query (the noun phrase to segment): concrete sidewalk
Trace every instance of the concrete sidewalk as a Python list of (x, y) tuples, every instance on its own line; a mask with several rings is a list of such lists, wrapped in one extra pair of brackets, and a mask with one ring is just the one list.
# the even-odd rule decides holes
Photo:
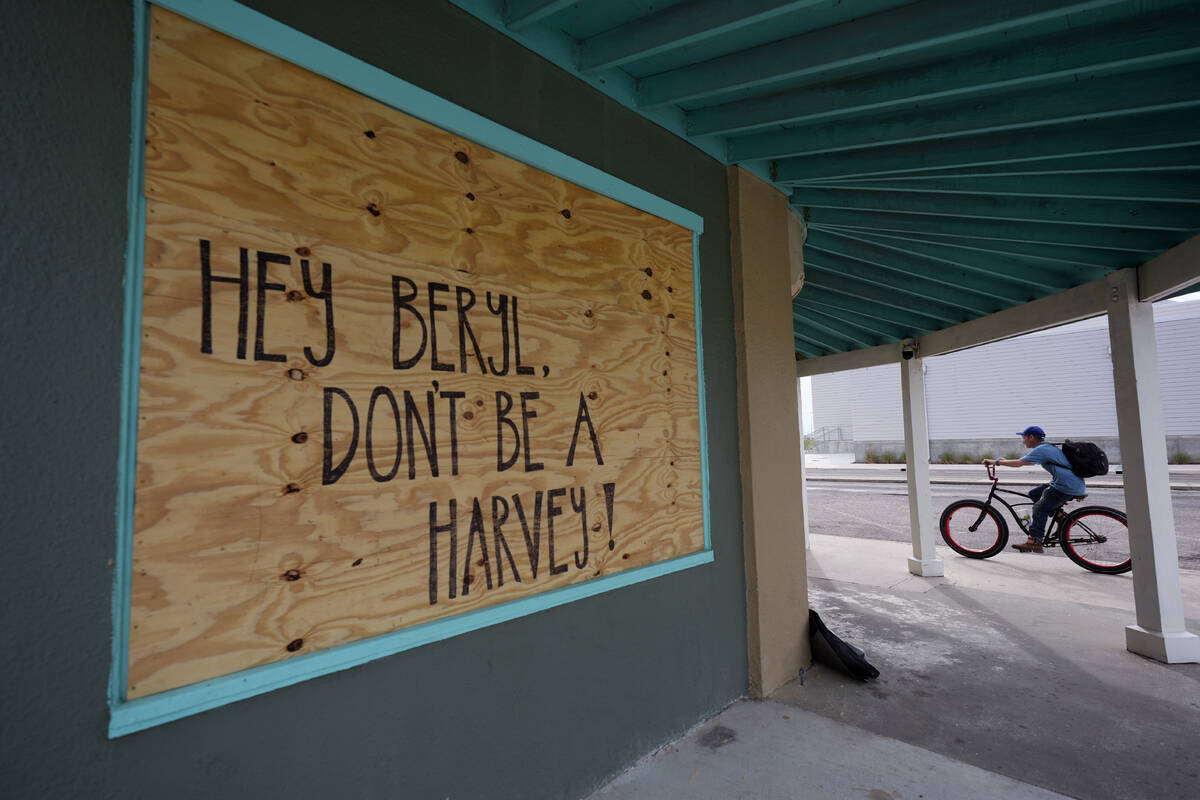
[[(1107, 576), (1084, 572), (1058, 553), (1037, 556), (1009, 552), (984, 561), (965, 559), (942, 547), (947, 576), (921, 579), (907, 573), (908, 543), (813, 535), (809, 552), (810, 602), (835, 634), (864, 648), (881, 677), (864, 685), (818, 664), (764, 702), (741, 700), (644, 761), (595, 794), (594, 798), (867, 798), (871, 800), (1064, 796), (1102, 800), (1150, 797), (1200, 797), (1200, 665), (1164, 665), (1129, 653), (1124, 647), (1124, 626), (1134, 621), (1131, 575)], [(1200, 632), (1200, 571), (1180, 573), (1190, 630)]]
[(802, 800), (822, 798), (864, 798), (868, 800), (965, 800), (1051, 800), (1062, 795), (992, 773), (891, 738), (875, 735), (780, 702), (742, 700), (669, 746), (657, 752), (591, 796), (595, 800)]

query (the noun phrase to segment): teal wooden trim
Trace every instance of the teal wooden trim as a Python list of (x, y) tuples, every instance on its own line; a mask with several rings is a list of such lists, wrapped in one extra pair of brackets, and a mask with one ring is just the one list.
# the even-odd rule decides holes
[(550, 62), (652, 122), (689, 141), (694, 146), (721, 163), (726, 165), (724, 141), (716, 137), (698, 138), (687, 138), (684, 113), (681, 109), (670, 107), (645, 111), (639, 109), (636, 100), (636, 84), (634, 79), (623, 70), (613, 69), (586, 75), (578, 70), (578, 45), (571, 37), (549, 25), (536, 25), (520, 30), (509, 29), (502, 12), (503, 3), (498, 0), (448, 0), (454, 4)]
[(967, 41), (980, 48), (990, 41), (1002, 41), (1022, 30), (1064, 29), (1078, 24), (1078, 14), (1123, 2), (1123, 0), (1098, 0), (1048, 3), (1044, 0), (1010, 0), (1004, 3), (982, 2), (945, 3), (940, 0), (927, 0), (861, 18), (838, 27), (836, 35), (823, 28), (736, 53), (653, 75), (638, 82), (640, 107), (647, 108), (698, 100), (781, 81), (820, 76), (824, 80), (839, 72), (891, 57), (923, 57), (929, 60), (943, 53), (960, 51)]
[(448, 101), (231, 0), (155, 0), (157, 4), (213, 29), (335, 81), (355, 91), (524, 163), (694, 231), (703, 231), (703, 217)]
[(131, 91), (131, 130), (130, 165), (127, 186), (127, 237), (124, 282), (125, 295), (122, 328), (123, 350), (121, 386), (120, 426), (117, 474), (117, 493), (115, 515), (117, 539), (115, 550), (111, 607), (113, 626), (111, 646), (112, 654), (108, 686), (109, 709), (115, 709), (123, 701), (126, 686), (131, 588), (134, 491), (136, 480), (136, 458), (142, 288), (145, 230), (144, 168), (147, 73), (149, 41), (148, 7), (142, 0), (133, 2), (134, 42), (135, 47)]
[(714, 561), (709, 512), (707, 439), (700, 323), (698, 244), (703, 218), (429, 94), (229, 0), (162, 0), (156, 4), (338, 81), (344, 85), (539, 168), (692, 230), (702, 451), (704, 527), (704, 550), (685, 556), (477, 610), (138, 699), (126, 700), (135, 475), (136, 471), (137, 409), (146, 205), (144, 195), (144, 135), (148, 71), (149, 2), (134, 0), (135, 61), (131, 105), (131, 159), (127, 193), (129, 221), (126, 261), (121, 424), (116, 517), (117, 543), (112, 602), (113, 625), (112, 660), (108, 690), (110, 712), (109, 737), (120, 736), (409, 649)]
[(704, 546), (707, 551), (712, 550), (709, 456), (705, 373), (704, 362), (700, 259), (699, 254), (700, 232), (692, 232), (694, 321), (697, 355), (698, 408), (700, 427), (700, 436)]
[(564, 587), (533, 596), (297, 657), (124, 703), (113, 710), (109, 730), (110, 737), (121, 736), (310, 679), (363, 664), (393, 654), (662, 576), (712, 562), (714, 558), (711, 550), (704, 550), (667, 561)]
[(1200, 143), (1200, 109), (1188, 108), (1137, 115), (1131, 118), (1111, 118), (1056, 126), (1052, 133), (1037, 129), (999, 132), (935, 142), (908, 143), (853, 151), (818, 154), (785, 159), (777, 161), (772, 175), (776, 183), (785, 184), (854, 177), (879, 176), (897, 177), (929, 170), (1016, 164), (1138, 151), (1196, 146)]

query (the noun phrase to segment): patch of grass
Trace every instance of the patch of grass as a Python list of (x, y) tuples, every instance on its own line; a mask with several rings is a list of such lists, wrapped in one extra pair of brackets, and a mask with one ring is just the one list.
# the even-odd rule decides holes
[(806, 451), (812, 451), (815, 447), (815, 442), (814, 438), (810, 436), (803, 437), (803, 449)]
[(898, 454), (890, 451), (877, 451), (869, 447), (865, 452), (863, 460), (865, 463), (880, 464), (891, 464), (906, 463), (906, 457), (904, 452)]
[(989, 450), (981, 453), (978, 459), (973, 460), (978, 461), (984, 459), (994, 459), (995, 457), (994, 453)]
[(1169, 463), (1178, 465), (1191, 464), (1196, 463), (1192, 456), (1188, 453), (1183, 451), (1176, 451), (1169, 456)]
[(956, 455), (951, 451), (944, 451), (938, 455), (937, 462), (943, 464), (951, 464), (955, 463)]
[(1009, 451), (1004, 454), (1004, 459), (1009, 460), (1017, 460), (1024, 454), (1013, 451)]

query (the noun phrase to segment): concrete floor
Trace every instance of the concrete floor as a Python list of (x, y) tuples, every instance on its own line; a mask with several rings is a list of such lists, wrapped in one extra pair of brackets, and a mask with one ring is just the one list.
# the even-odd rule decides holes
[[(908, 544), (813, 535), (809, 555), (810, 601), (835, 634), (864, 648), (881, 678), (862, 685), (818, 664), (762, 702), (739, 701), (595, 793), (594, 798), (866, 798), (870, 800), (1064, 796), (1086, 798), (1200, 797), (1200, 665), (1164, 665), (1129, 653), (1124, 647), (1124, 626), (1133, 621), (1131, 577), (1088, 574), (1060, 556), (1007, 553), (985, 561), (969, 560), (939, 548), (948, 576), (920, 579), (907, 573)], [(1191, 631), (1200, 632), (1200, 572), (1183, 572), (1184, 605)]]

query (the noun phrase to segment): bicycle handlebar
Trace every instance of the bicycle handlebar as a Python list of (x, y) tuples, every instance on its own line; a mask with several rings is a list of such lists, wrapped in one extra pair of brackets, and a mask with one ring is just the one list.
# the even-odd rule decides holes
[(993, 482), (997, 481), (996, 474), (996, 465), (993, 461), (993, 463), (985, 465), (988, 475), (989, 479), (993, 480)]

